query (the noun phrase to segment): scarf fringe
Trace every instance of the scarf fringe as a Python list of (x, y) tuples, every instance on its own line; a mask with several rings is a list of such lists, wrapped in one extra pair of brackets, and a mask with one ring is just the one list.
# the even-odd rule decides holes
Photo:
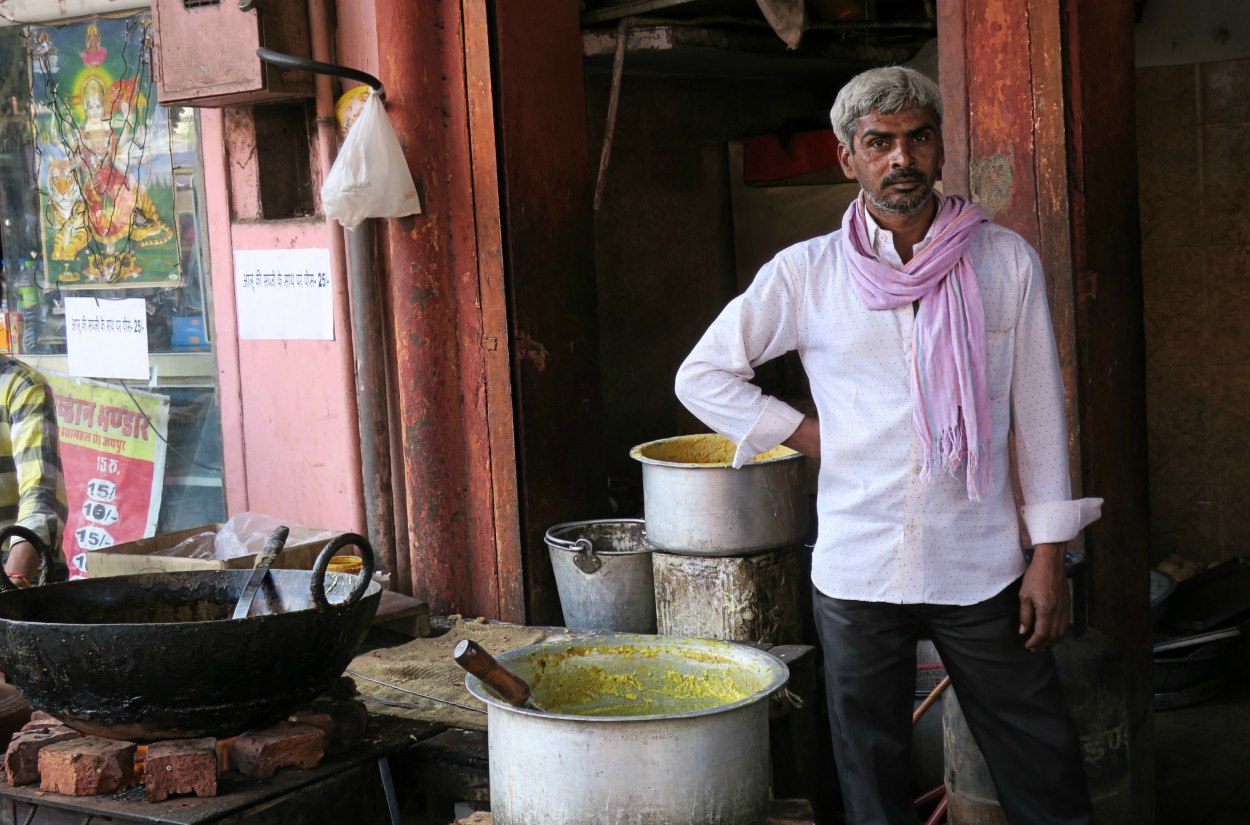
[(988, 490), (991, 481), (990, 442), (984, 442), (972, 451), (968, 451), (965, 431), (962, 423), (940, 431), (935, 443), (925, 443), (921, 479), (923, 484), (931, 484), (936, 474), (941, 472), (956, 478), (961, 468), (967, 465), (966, 479), (969, 501), (980, 502), (982, 493)]

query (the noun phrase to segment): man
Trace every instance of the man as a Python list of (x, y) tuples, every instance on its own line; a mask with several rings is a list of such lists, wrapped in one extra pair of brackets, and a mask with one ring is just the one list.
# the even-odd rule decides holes
[[(0, 528), (16, 524), (34, 532), (52, 550), (54, 561), (59, 562), (59, 549), (67, 515), (66, 495), (59, 448), (54, 396), (49, 386), (37, 372), (14, 359), (0, 356)], [(11, 546), (4, 570), (12, 582), (24, 587), (34, 581), (39, 570), (40, 558), (29, 542), (16, 539)]]
[[(735, 468), (781, 442), (821, 461), (818, 494), (819, 534), (812, 561), (815, 612), (822, 643), (835, 752), (849, 822), (859, 825), (915, 823), (909, 761), (917, 637), (931, 637), (948, 671), (1012, 825), (1089, 823), (1089, 804), (1082, 759), (1049, 651), (1067, 629), (1070, 615), (1062, 546), (1099, 515), (1100, 499), (1071, 501), (1062, 383), (1040, 265), (1028, 244), (964, 199), (940, 196), (933, 189), (943, 162), (940, 95), (935, 83), (911, 70), (895, 67), (863, 72), (841, 89), (831, 113), (842, 167), (864, 190), (843, 216), (841, 230), (784, 249), (719, 316), (678, 371), (676, 393), (692, 413), (737, 444)], [(797, 348), (808, 375), (818, 418), (808, 417), (750, 384), (755, 366)], [(1011, 480), (1014, 468), (1024, 495), (1023, 517), (1036, 550), (1026, 570)], [(1008, 429), (1014, 430), (1017, 466), (1010, 467)]]

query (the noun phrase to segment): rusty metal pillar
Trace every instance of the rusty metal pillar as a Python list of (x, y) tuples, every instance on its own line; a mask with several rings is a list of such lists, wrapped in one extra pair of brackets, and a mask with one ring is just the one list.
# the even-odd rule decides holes
[(387, 88), (387, 110), (421, 195), (423, 214), (386, 223), (380, 239), (380, 260), (387, 269), (401, 461), (394, 470), (404, 489), (412, 592), (438, 612), (460, 612), (513, 620), (524, 619), (516, 504), (516, 460), (513, 446), (507, 334), (504, 307), (489, 57), (483, 0), (375, 1), (380, 76)]

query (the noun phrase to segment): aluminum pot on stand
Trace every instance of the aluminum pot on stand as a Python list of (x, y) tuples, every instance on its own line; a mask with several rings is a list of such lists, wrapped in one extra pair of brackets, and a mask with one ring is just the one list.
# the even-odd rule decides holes
[(642, 463), (647, 538), (656, 548), (677, 554), (719, 556), (753, 553), (793, 545), (805, 537), (810, 514), (802, 454), (782, 445), (754, 458), (740, 469), (733, 469), (731, 463), (736, 447), (728, 440), (712, 433), (654, 440), (633, 448), (630, 456)]

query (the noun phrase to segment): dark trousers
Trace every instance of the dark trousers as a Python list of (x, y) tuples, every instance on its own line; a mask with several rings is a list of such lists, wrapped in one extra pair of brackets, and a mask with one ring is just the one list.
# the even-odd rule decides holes
[(1090, 803), (1079, 743), (1063, 696), (1052, 654), (1029, 653), (1019, 633), (1019, 581), (995, 596), (973, 606), (903, 605), (834, 599), (814, 591), (814, 613), (825, 657), (825, 674), (834, 751), (849, 825), (915, 825), (918, 821), (910, 779), (911, 719), (915, 696), (916, 640), (927, 635), (933, 642), (949, 674), (972, 733), (987, 762), (1010, 825), (1089, 825)]

